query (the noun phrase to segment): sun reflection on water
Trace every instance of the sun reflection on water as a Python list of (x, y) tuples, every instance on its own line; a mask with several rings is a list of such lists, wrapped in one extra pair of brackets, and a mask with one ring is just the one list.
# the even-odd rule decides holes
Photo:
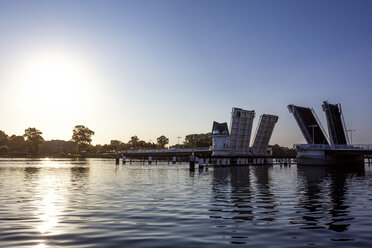
[(33, 247), (38, 248), (46, 248), (47, 246), (43, 243), (41, 243), (35, 246)]
[[(47, 235), (55, 235), (60, 234), (61, 230), (59, 227), (59, 223), (64, 209), (66, 205), (66, 182), (66, 178), (60, 176), (60, 173), (57, 173), (54, 166), (45, 166), (50, 168), (43, 169), (47, 172), (43, 177), (40, 177), (38, 181), (38, 185), (36, 188), (37, 193), (39, 193), (41, 197), (38, 203), (36, 215), (39, 220), (36, 229), (42, 236)], [(49, 246), (45, 243), (41, 243), (36, 247), (46, 247)]]
[(42, 219), (42, 223), (38, 228), (38, 229), (41, 233), (45, 233), (51, 230), (58, 222), (59, 209), (55, 206), (55, 202), (57, 199), (57, 197), (54, 189), (49, 189), (45, 195), (43, 199), (43, 201), (44, 205), (40, 207), (43, 212), (42, 216), (41, 214), (40, 217), (41, 221)]

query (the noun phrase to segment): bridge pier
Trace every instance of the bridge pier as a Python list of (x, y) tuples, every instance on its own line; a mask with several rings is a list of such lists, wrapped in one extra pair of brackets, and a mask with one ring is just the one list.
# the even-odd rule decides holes
[(189, 170), (191, 171), (195, 171), (195, 157), (192, 155), (191, 154), (189, 161)]
[(204, 160), (205, 159), (201, 158), (199, 160), (199, 168), (202, 167), (204, 167)]

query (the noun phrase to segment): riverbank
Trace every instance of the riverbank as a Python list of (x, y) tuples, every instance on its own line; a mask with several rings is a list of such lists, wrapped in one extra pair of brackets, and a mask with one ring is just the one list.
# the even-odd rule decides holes
[(116, 153), (98, 153), (100, 154), (94, 153), (88, 153), (76, 154), (66, 153), (62, 153), (51, 155), (46, 155), (32, 156), (31, 154), (25, 153), (16, 153), (12, 154), (9, 154), (0, 156), (0, 158), (73, 158), (114, 158), (116, 157)]

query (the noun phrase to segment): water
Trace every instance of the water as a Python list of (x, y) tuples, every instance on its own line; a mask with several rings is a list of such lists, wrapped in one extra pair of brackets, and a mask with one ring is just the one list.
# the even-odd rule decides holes
[(0, 247), (134, 247), (306, 247), (310, 246), (325, 247), (335, 246), (342, 247), (370, 247), (372, 240), (372, 167), (344, 170), (336, 170), (325, 167), (302, 167), (294, 165), (290, 167), (272, 166), (255, 166), (220, 168), (212, 168), (189, 172), (187, 165), (124, 165), (115, 166), (113, 160), (90, 159), (85, 161), (57, 160), (9, 160), (1, 159), (0, 164)]

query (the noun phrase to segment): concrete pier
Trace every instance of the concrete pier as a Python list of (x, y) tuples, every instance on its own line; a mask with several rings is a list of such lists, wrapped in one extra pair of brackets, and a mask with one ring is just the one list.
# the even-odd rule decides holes
[(152, 156), (149, 156), (148, 159), (148, 164), (151, 165), (152, 163)]
[(189, 161), (189, 167), (190, 171), (194, 171), (195, 169), (195, 156), (193, 155), (191, 155)]

